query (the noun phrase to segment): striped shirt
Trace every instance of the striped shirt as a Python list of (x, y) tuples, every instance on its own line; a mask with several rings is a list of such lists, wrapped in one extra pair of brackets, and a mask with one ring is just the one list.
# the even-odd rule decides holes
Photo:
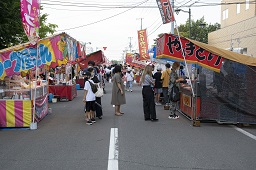
[(154, 87), (154, 82), (152, 76), (151, 76), (148, 74), (146, 74), (145, 77), (144, 82), (142, 82), (142, 86), (150, 86)]

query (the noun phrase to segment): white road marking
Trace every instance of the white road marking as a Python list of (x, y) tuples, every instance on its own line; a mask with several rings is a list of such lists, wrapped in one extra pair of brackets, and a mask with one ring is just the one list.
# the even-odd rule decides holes
[(256, 136), (240, 128), (236, 127), (234, 127), (236, 130), (251, 138), (255, 140), (256, 140)]
[(109, 149), (108, 166), (108, 170), (118, 170), (118, 129), (116, 128), (111, 128), (110, 133), (110, 140)]

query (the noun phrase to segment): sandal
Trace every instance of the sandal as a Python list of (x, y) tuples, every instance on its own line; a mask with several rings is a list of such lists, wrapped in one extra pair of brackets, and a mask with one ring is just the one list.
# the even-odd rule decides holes
[(115, 113), (116, 116), (122, 116), (122, 114), (120, 113)]

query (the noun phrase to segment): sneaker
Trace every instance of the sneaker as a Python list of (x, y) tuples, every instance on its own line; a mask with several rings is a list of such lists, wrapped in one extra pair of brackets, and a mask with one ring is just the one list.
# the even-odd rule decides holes
[(96, 123), (96, 122), (95, 118), (92, 118), (91, 121), (92, 123)]
[(132, 90), (129, 91), (132, 92)]
[(102, 119), (102, 116), (97, 117), (100, 119)]
[(180, 117), (177, 115), (175, 115), (175, 118), (178, 119)]
[(85, 123), (88, 125), (92, 125), (92, 121), (90, 120), (89, 120)]
[(155, 118), (150, 120), (153, 122), (156, 122), (160, 119), (157, 118)]
[(178, 119), (180, 117), (177, 115), (169, 115), (169, 117), (167, 118), (172, 119)]
[(157, 102), (154, 104), (160, 106), (158, 105), (163, 105), (161, 103)]

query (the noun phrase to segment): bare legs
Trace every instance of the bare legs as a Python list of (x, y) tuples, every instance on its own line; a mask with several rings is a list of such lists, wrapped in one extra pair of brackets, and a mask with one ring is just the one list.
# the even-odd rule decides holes
[(115, 115), (120, 116), (122, 116), (123, 113), (120, 111), (120, 105), (115, 105)]

